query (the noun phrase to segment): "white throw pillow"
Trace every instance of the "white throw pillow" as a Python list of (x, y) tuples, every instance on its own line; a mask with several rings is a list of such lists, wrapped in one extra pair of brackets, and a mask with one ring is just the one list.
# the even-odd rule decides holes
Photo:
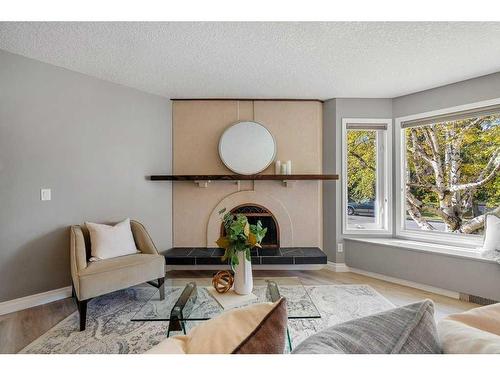
[(484, 241), (482, 251), (500, 250), (500, 218), (492, 214), (486, 216), (485, 228)]
[(135, 244), (130, 224), (130, 219), (128, 218), (113, 226), (109, 225), (86, 222), (85, 224), (89, 230), (91, 242), (91, 253), (93, 260), (99, 260), (112, 258), (120, 256), (128, 255), (137, 253), (138, 251)]

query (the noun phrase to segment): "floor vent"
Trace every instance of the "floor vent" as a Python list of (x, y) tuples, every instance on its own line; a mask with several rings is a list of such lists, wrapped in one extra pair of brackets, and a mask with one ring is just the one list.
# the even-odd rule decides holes
[(460, 294), (460, 300), (477, 304), (482, 305), (488, 305), (498, 303), (498, 301), (478, 296), (461, 293)]

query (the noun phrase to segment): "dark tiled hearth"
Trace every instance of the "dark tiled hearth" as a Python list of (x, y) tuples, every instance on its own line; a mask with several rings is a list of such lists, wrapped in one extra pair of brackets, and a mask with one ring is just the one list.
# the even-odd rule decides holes
[[(327, 258), (324, 252), (320, 249), (316, 247), (295, 247), (291, 248), (269, 249), (252, 249), (252, 263), (255, 265), (321, 265), (327, 263)], [(221, 258), (224, 250), (216, 248), (180, 248), (176, 247), (162, 252), (166, 259), (166, 265), (218, 265), (229, 264), (226, 262), (222, 263)]]

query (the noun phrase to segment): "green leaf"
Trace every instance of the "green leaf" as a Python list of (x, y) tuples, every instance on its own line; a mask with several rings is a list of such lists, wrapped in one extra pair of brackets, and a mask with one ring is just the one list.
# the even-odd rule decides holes
[(231, 258), (231, 263), (233, 267), (239, 264), (238, 256), (235, 254), (233, 254)]
[(224, 262), (231, 258), (231, 261), (234, 254), (234, 250), (230, 248), (229, 248), (227, 249), (226, 249), (224, 254), (221, 260)]

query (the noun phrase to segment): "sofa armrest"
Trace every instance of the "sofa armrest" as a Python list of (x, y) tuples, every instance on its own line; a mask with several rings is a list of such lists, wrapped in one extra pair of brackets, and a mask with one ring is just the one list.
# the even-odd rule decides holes
[(70, 259), (72, 267), (75, 266), (75, 270), (78, 271), (87, 268), (86, 248), (84, 236), (83, 232), (80, 226), (76, 225), (71, 227), (70, 240)]
[(154, 254), (158, 255), (159, 253), (154, 244), (151, 238), (143, 225), (137, 221), (131, 220), (130, 222), (133, 235), (137, 247), (142, 253), (149, 254)]
[(73, 284), (75, 290), (78, 298), (79, 298), (80, 294), (80, 285), (79, 272), (87, 267), (86, 247), (84, 235), (81, 227), (77, 225), (70, 227), (70, 267)]

